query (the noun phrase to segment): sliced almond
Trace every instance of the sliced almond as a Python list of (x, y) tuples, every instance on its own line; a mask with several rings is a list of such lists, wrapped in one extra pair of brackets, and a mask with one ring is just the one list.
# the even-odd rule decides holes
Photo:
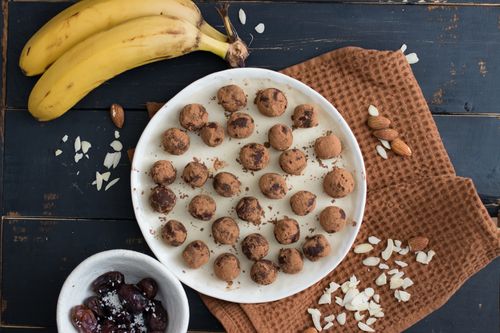
[(123, 127), (125, 118), (125, 114), (122, 106), (116, 103), (111, 105), (110, 110), (110, 116), (113, 123), (116, 127), (121, 129)]
[(117, 140), (114, 140), (110, 145), (114, 150), (118, 152), (122, 150), (123, 148), (123, 146), (121, 142)]
[(323, 330), (327, 330), (334, 326), (333, 322), (327, 322), (325, 326), (324, 325)]
[(385, 250), (383, 250), (381, 254), (382, 258), (386, 261), (390, 258), (393, 252), (394, 246), (393, 240), (392, 239), (388, 239), (387, 241), (387, 245)]
[(403, 283), (403, 279), (393, 276), (390, 280), (390, 289), (397, 289), (401, 287), (402, 287)]
[(378, 269), (386, 270), (384, 269), (389, 269), (389, 266), (388, 265), (384, 263), (380, 263), (378, 267), (380, 268)]
[(403, 268), (408, 266), (408, 265), (407, 263), (402, 261), (396, 260), (395, 262), (398, 266), (403, 267)]
[(381, 240), (378, 238), (374, 236), (370, 236), (369, 238), (368, 236), (368, 241), (370, 244), (377, 245)]
[(258, 23), (260, 24), (256, 24), (258, 25), (254, 27), (256, 28), (254, 28), (257, 33), (262, 34), (265, 30), (265, 25), (262, 23)]
[(427, 259), (427, 255), (426, 253), (422, 251), (418, 251), (416, 254), (416, 261), (422, 264), (428, 264)]
[(387, 118), (382, 116), (377, 116), (375, 117), (369, 117), (367, 123), (368, 127), (369, 127), (373, 130), (379, 130), (389, 128), (389, 127), (391, 123), (390, 119)]
[(318, 301), (319, 306), (320, 305), (325, 304), (331, 304), (331, 293), (324, 293), (320, 298)]
[(375, 332), (375, 330), (366, 324), (362, 322), (358, 322), (358, 328), (363, 331), (366, 332)]
[(346, 321), (346, 313), (343, 312), (343, 313), (338, 314), (336, 318), (337, 322), (342, 326), (345, 325)]
[(369, 105), (368, 110), (369, 115), (374, 116), (372, 117), (376, 117), (379, 116), (379, 112), (377, 108), (375, 106), (371, 105)]
[(406, 157), (410, 157), (412, 154), (412, 152), (410, 148), (403, 140), (399, 138), (396, 138), (391, 141), (391, 147), (392, 151), (398, 155)]
[(387, 277), (385, 273), (383, 273), (378, 277), (377, 278), (375, 282), (377, 286), (382, 286), (386, 284), (387, 282)]
[(327, 316), (325, 316), (324, 319), (326, 322), (333, 322), (335, 319), (335, 315), (333, 314)]
[(75, 139), (74, 143), (74, 147), (76, 153), (77, 152), (81, 149), (81, 141), (79, 136)]
[(372, 266), (377, 266), (380, 262), (380, 258), (376, 257), (367, 257), (369, 258), (365, 258), (362, 263), (363, 263), (363, 265), (371, 267)]
[(388, 156), (386, 151), (381, 145), (377, 145), (376, 148), (377, 153), (384, 159), (388, 159)]
[(244, 10), (240, 8), (239, 11), (239, 19), (241, 24), (244, 25), (245, 25), (246, 21), (246, 14)]
[(357, 245), (354, 249), (354, 253), (360, 254), (365, 253), (367, 253), (373, 250), (373, 246), (371, 244), (367, 243)]
[(426, 263), (429, 264), (432, 259), (435, 255), (436, 254), (433, 250), (429, 250), (427, 254), (427, 258)]
[(382, 146), (388, 150), (391, 150), (391, 146), (389, 142), (387, 140), (379, 139), (380, 143), (381, 141)]
[(58, 148), (55, 152), (55, 156), (57, 156), (61, 155), (63, 151), (59, 149)]
[(371, 325), (375, 323), (377, 319), (372, 317), (371, 317), (367, 319), (366, 322), (367, 325)]
[(429, 243), (429, 239), (423, 236), (417, 236), (408, 240), (408, 244), (411, 251), (414, 252), (422, 251), (427, 247)]
[(403, 280), (403, 284), (402, 285), (403, 289), (406, 289), (412, 286), (414, 283), (409, 277), (405, 277)]
[[(396, 139), (399, 135), (399, 134), (396, 130), (389, 128), (385, 128), (387, 129), (382, 129), (373, 131), (373, 135), (379, 139), (388, 140), (386, 141), (392, 141)], [(394, 150), (394, 145), (391, 143), (392, 150)]]

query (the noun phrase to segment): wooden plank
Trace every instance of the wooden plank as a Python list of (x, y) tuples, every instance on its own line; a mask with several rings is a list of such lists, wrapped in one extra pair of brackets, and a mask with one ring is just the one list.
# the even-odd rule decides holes
[[(371, 6), (331, 3), (271, 3), (245, 2), (233, 6), (232, 15), (234, 19), (239, 6), (247, 11), (248, 22), (244, 27), (235, 20), (235, 24), (244, 40), (251, 41), (250, 32), (256, 37), (251, 44), (252, 53), (247, 65), (276, 69), (286, 67), (333, 49), (350, 45), (380, 49), (398, 49), (403, 42), (408, 44), (410, 52), (417, 52), (421, 60), (413, 68), (433, 111), (437, 113), (458, 112), (499, 112), (500, 96), (496, 91), (500, 69), (496, 55), (500, 50), (500, 30), (498, 26), (498, 12), (495, 8), (482, 6), (405, 6), (395, 5)], [(139, 108), (147, 100), (166, 100), (192, 81), (214, 71), (226, 68), (223, 61), (210, 54), (196, 53), (181, 58), (145, 66), (131, 71), (114, 79), (93, 92), (79, 104), (78, 108), (106, 108), (112, 103), (118, 101), (130, 108)], [(23, 77), (16, 65), (20, 50), (28, 38), (47, 20), (69, 4), (63, 3), (10, 2), (10, 44), (8, 55), (8, 107), (25, 109), (29, 92), (36, 79)], [(218, 19), (213, 9), (213, 3), (204, 3), (200, 5), (208, 21), (217, 24)], [(266, 31), (263, 35), (256, 34), (253, 28), (258, 22), (266, 22)]]
[[(57, 220), (3, 219), (2, 224), (3, 229), (2, 250), (3, 256), (2, 267), (3, 271), (2, 296), (2, 325), (11, 325), (55, 327), (56, 304), (59, 291), (66, 277), (82, 260), (95, 253), (109, 249), (122, 248), (151, 254), (135, 221), (97, 220)], [(202, 303), (197, 293), (185, 286), (189, 298), (191, 313), (190, 330), (221, 330), (220, 324), (214, 319)]]
[[(0, 31), (2, 36), (0, 46), (0, 53), (2, 56), (2, 60), (0, 66), (1, 89), (0, 94), (0, 156), (3, 156), (4, 146), (4, 123), (6, 100), (6, 71), (7, 37), (7, 28), (8, 8), (8, 4), (6, 0), (2, 0), (1, 5), (2, 9), (0, 15)], [(0, 158), (0, 198), (4, 197), (3, 196), (3, 164), (4, 166), (3, 158)], [(3, 200), (0, 200), (0, 214), (3, 215)]]

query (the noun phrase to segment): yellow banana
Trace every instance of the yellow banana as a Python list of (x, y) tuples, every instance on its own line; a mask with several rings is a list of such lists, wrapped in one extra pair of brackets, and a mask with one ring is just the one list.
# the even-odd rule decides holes
[(227, 37), (205, 22), (198, 7), (190, 0), (82, 0), (61, 12), (48, 22), (32, 36), (25, 46), (21, 54), (19, 64), (24, 73), (29, 76), (33, 76), (43, 73), (56, 59), (73, 46), (92, 35), (134, 18), (157, 15), (174, 16), (192, 23), (207, 35), (221, 41), (226, 41)]
[(242, 66), (248, 54), (245, 44), (238, 39), (231, 43), (223, 42), (207, 36), (189, 22), (176, 18), (164, 16), (148, 16), (134, 19), (98, 33), (77, 44), (57, 59), (41, 77), (34, 87), (29, 97), (28, 108), (32, 115), (40, 121), (47, 121), (61, 116), (92, 90), (107, 80), (129, 69), (145, 64), (182, 55), (191, 52), (199, 50), (209, 51), (227, 60), (231, 66)]

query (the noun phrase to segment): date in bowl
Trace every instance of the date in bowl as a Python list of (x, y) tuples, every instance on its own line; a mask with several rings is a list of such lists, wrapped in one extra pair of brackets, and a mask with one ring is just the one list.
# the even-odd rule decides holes
[(79, 332), (73, 324), (70, 317), (71, 309), (81, 304), (89, 297), (95, 295), (91, 288), (92, 283), (96, 278), (109, 271), (118, 271), (124, 274), (126, 282), (135, 284), (142, 279), (148, 277), (154, 279), (158, 285), (158, 291), (155, 298), (162, 303), (168, 315), (168, 325), (165, 333), (181, 333), (187, 331), (189, 319), (189, 309), (187, 297), (181, 284), (173, 274), (169, 272), (167, 268), (158, 261), (147, 255), (134, 251), (117, 249), (98, 253), (81, 262), (70, 274), (63, 285), (57, 303), (57, 326), (59, 332)]

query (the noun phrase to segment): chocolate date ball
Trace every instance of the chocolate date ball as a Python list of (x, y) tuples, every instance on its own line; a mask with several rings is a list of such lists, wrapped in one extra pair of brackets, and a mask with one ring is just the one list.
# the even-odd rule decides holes
[(202, 194), (197, 196), (193, 197), (189, 204), (188, 209), (189, 213), (194, 217), (201, 220), (206, 221), (210, 220), (214, 216), (216, 209), (216, 203), (211, 197), (207, 195)]
[(261, 235), (257, 233), (252, 233), (244, 238), (241, 244), (242, 247), (242, 251), (248, 259), (253, 261), (257, 261), (265, 257), (269, 252), (269, 244), (267, 240)]
[(227, 122), (227, 131), (229, 136), (233, 138), (240, 139), (249, 137), (253, 132), (255, 128), (255, 124), (252, 117), (246, 113), (240, 112), (232, 114), (229, 118)]
[(305, 257), (311, 261), (317, 261), (322, 258), (328, 256), (331, 250), (330, 244), (324, 235), (319, 234), (310, 237), (306, 237), (306, 240), (303, 245), (302, 249)]
[(293, 195), (290, 199), (290, 204), (292, 209), (294, 213), (300, 216), (304, 216), (308, 214), (314, 210), (316, 206), (316, 195), (308, 191), (299, 191)]
[(299, 272), (303, 269), (303, 256), (301, 252), (296, 249), (292, 248), (284, 248), (280, 249), (278, 257), (278, 263), (280, 268), (284, 273), (291, 274), (295, 274)]
[(261, 113), (266, 116), (271, 117), (276, 117), (282, 115), (285, 111), (287, 107), (287, 99), (283, 92), (277, 89), (273, 88), (269, 88), (262, 90), (258, 91), (254, 102)]
[(211, 147), (216, 147), (223, 143), (225, 137), (224, 130), (223, 126), (216, 122), (210, 122), (201, 129), (200, 134), (202, 141), (207, 145)]
[(259, 180), (259, 186), (261, 191), (267, 198), (274, 199), (279, 199), (283, 198), (286, 194), (288, 190), (287, 185), (285, 179), (281, 175), (274, 173), (265, 173)]
[(208, 113), (204, 107), (200, 104), (189, 104), (184, 106), (180, 113), (179, 117), (179, 121), (182, 127), (190, 131), (195, 131), (201, 129), (208, 121)]
[(252, 265), (250, 273), (251, 279), (255, 282), (262, 285), (267, 285), (271, 284), (276, 280), (278, 273), (278, 269), (276, 265), (272, 261), (263, 259), (256, 262)]
[(218, 103), (223, 107), (225, 111), (234, 112), (240, 110), (246, 106), (247, 102), (247, 98), (245, 92), (239, 86), (235, 85), (230, 85), (222, 87), (218, 90), (217, 95)]
[(150, 173), (153, 180), (156, 184), (161, 185), (170, 185), (175, 181), (177, 173), (176, 169), (174, 167), (170, 161), (161, 160), (156, 162), (155, 162), (151, 168)]
[(210, 252), (208, 247), (203, 241), (199, 240), (195, 240), (187, 245), (182, 254), (183, 259), (186, 265), (190, 268), (196, 269), (207, 263), (210, 257)]
[(309, 128), (318, 126), (319, 123), (318, 118), (318, 113), (317, 108), (313, 105), (307, 104), (303, 104), (296, 107), (292, 116), (292, 120), (295, 128)]
[(228, 172), (220, 172), (214, 177), (213, 184), (215, 191), (220, 195), (226, 197), (231, 197), (236, 195), (240, 193), (241, 182), (239, 180), (236, 176)]
[(274, 235), (277, 241), (281, 244), (290, 244), (294, 243), (298, 241), (300, 237), (300, 228), (298, 223), (296, 220), (286, 217), (277, 221), (274, 226)]
[(340, 155), (342, 149), (341, 147), (341, 143), (337, 136), (333, 134), (329, 134), (321, 137), (315, 140), (314, 148), (316, 156), (320, 159), (330, 159), (336, 157)]
[(230, 253), (223, 253), (217, 257), (214, 263), (214, 273), (219, 279), (224, 281), (229, 282), (235, 279), (239, 276), (240, 272), (240, 263), (237, 257)]
[(335, 206), (329, 206), (322, 210), (320, 214), (319, 219), (321, 225), (325, 231), (329, 233), (333, 233), (341, 231), (345, 227), (346, 223), (346, 215), (343, 209)]
[(245, 221), (253, 223), (254, 225), (258, 225), (261, 223), (261, 219), (264, 215), (264, 212), (257, 198), (253, 197), (244, 197), (240, 199), (236, 206), (236, 212), (239, 218)]
[(158, 212), (164, 214), (168, 213), (175, 207), (176, 201), (176, 197), (175, 193), (168, 188), (160, 185), (153, 188), (150, 196), (150, 203), (153, 209)]
[(268, 135), (268, 139), (270, 144), (274, 149), (282, 151), (289, 149), (293, 142), (293, 137), (292, 130), (288, 126), (281, 124), (276, 124), (269, 130)]
[(184, 181), (193, 187), (202, 187), (205, 183), (209, 177), (209, 173), (207, 168), (204, 164), (197, 162), (189, 162), (185, 167), (183, 171), (182, 178)]
[(326, 193), (330, 196), (334, 198), (341, 198), (346, 196), (351, 193), (354, 189), (355, 182), (352, 174), (348, 171), (342, 168), (333, 168), (333, 170), (327, 173), (323, 181), (323, 187)]
[(214, 221), (212, 225), (212, 235), (215, 242), (219, 244), (230, 245), (234, 245), (237, 241), (240, 231), (238, 226), (236, 222), (230, 217), (222, 217)]
[(307, 166), (307, 159), (305, 153), (298, 149), (290, 149), (285, 151), (280, 155), (279, 162), (280, 166), (282, 170), (289, 174), (294, 175), (300, 175)]
[(182, 130), (175, 128), (171, 128), (164, 132), (163, 137), (162, 143), (163, 143), (164, 150), (171, 154), (176, 155), (181, 155), (185, 153), (189, 148), (190, 144), (190, 140), (188, 134)]
[(270, 158), (269, 153), (267, 149), (264, 145), (256, 143), (251, 143), (246, 145), (241, 148), (239, 156), (240, 162), (243, 166), (245, 168), (249, 170), (256, 171), (260, 170), (266, 167), (269, 163)]
[(184, 225), (180, 222), (176, 220), (170, 220), (162, 227), (161, 234), (163, 241), (169, 245), (176, 247), (182, 245), (185, 241), (187, 237), (187, 231)]

